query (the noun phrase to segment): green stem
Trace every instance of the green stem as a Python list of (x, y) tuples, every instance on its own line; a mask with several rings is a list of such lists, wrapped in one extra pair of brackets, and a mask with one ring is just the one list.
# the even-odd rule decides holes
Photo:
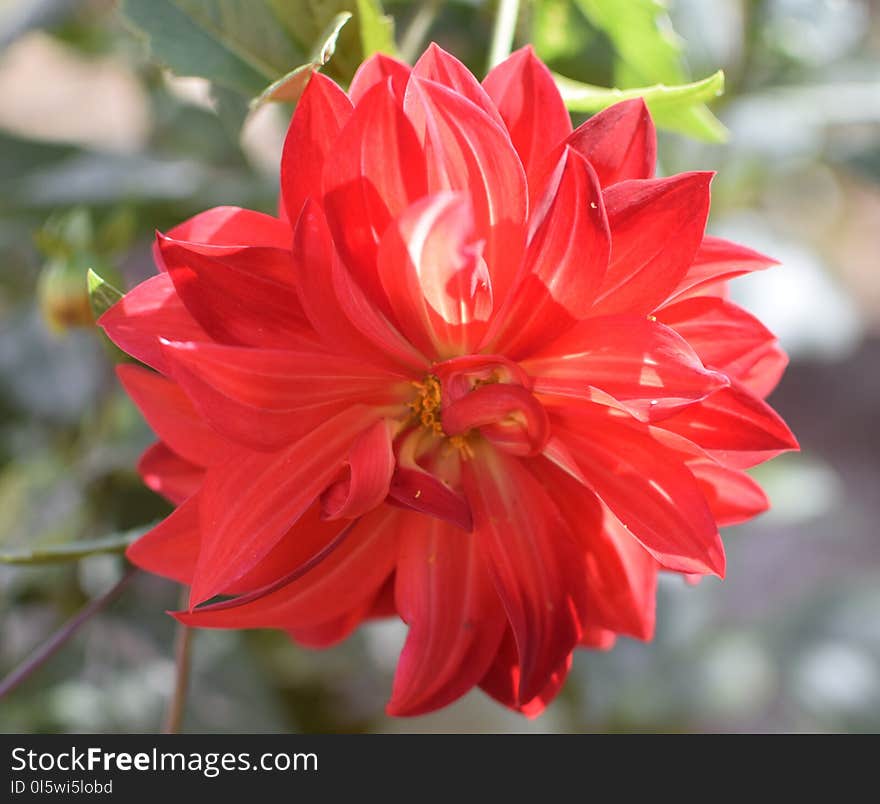
[(519, 0), (499, 0), (498, 9), (495, 20), (489, 56), (488, 69), (491, 69), (509, 56), (512, 50), (519, 8)]
[[(172, 697), (167, 711), (163, 728), (163, 734), (176, 734), (180, 732), (184, 718), (191, 666), (192, 652), (192, 629), (180, 622), (177, 626), (175, 641), (175, 659), (176, 663), (175, 686)], [(188, 604), (188, 596), (185, 589), (182, 608), (186, 608)]]

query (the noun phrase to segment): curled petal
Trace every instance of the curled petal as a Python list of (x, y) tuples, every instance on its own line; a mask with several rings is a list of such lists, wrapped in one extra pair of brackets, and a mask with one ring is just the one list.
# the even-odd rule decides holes
[(323, 179), (327, 219), (343, 262), (375, 304), (382, 296), (375, 263), (378, 244), (388, 224), (413, 202), (427, 193), (424, 155), (417, 136), (395, 97), (389, 81), (377, 84), (366, 93), (340, 135), (334, 150), (334, 158), (325, 164)]
[(378, 266), (383, 288), (402, 330), (423, 353), (440, 355), (472, 351), (479, 340), (493, 309), (492, 287), (486, 264), (482, 257), (482, 245), (474, 240), (472, 206), (466, 194), (444, 192), (428, 196), (410, 207), (386, 232), (379, 249)]
[(472, 198), (477, 236), (486, 240), (485, 257), (491, 276), (495, 302), (504, 298), (510, 288), (522, 256), (525, 234), (524, 226), (527, 215), (526, 181), (522, 166), (504, 129), (475, 104), (443, 85), (413, 75), (408, 86), (405, 107), (410, 118), (424, 121), (424, 144), (428, 173), (428, 187), (431, 193), (446, 190), (467, 192)]
[(395, 463), (392, 442), (391, 423), (387, 420), (380, 420), (360, 435), (354, 443), (348, 457), (347, 476), (333, 484), (322, 496), (322, 514), (328, 520), (357, 518), (379, 506), (387, 497)]
[(497, 383), (481, 386), (442, 409), (443, 430), (450, 435), (463, 434), (472, 429), (480, 429), (483, 435), (501, 449), (516, 455), (536, 455), (542, 450), (549, 436), (549, 422), (544, 408), (528, 390), (519, 386)]
[(340, 470), (354, 440), (377, 419), (377, 414), (369, 408), (354, 406), (330, 419), (290, 446), (277, 452), (246, 454), (234, 462), (208, 471), (203, 485), (201, 519), (204, 538), (191, 591), (191, 606), (199, 603), (222, 591), (260, 561), (294, 524), (325, 489)]

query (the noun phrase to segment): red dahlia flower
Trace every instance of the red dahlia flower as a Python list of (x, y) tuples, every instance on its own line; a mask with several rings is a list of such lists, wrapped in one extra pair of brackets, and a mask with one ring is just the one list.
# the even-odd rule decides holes
[(396, 715), (424, 713), (450, 703), (475, 686), (527, 715), (539, 712), (561, 687), (577, 645), (608, 648), (618, 634), (651, 639), (657, 571), (724, 575), (724, 553), (717, 527), (745, 521), (768, 507), (762, 490), (742, 470), (797, 445), (787, 426), (763, 400), (779, 379), (787, 359), (766, 327), (726, 298), (726, 280), (773, 263), (754, 251), (704, 234), (711, 174), (696, 172), (654, 179), (655, 133), (640, 100), (618, 104), (574, 130), (550, 74), (528, 48), (514, 54), (479, 83), (456, 58), (432, 46), (412, 69), (383, 55), (363, 64), (347, 93), (321, 74), (313, 75), (291, 121), (281, 164), (282, 203), (279, 218), (237, 208), (213, 208), (157, 238), (158, 274), (135, 288), (100, 320), (113, 342), (155, 371), (129, 365), (119, 368), (122, 382), (160, 438), (139, 463), (145, 482), (179, 507), (128, 550), (134, 564), (191, 586), (190, 609), (175, 616), (194, 627), (283, 628), (300, 644), (325, 647), (342, 639), (367, 618), (398, 614), (409, 626), (387, 710)]

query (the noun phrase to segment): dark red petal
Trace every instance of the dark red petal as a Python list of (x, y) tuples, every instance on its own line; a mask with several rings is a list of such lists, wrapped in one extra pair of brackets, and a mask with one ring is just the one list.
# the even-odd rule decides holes
[(198, 490), (204, 478), (205, 468), (189, 462), (180, 457), (160, 441), (147, 448), (140, 458), (136, 469), (147, 487), (166, 498), (175, 505), (180, 504)]
[(322, 496), (322, 514), (327, 520), (352, 519), (362, 516), (380, 505), (388, 495), (390, 483), (395, 466), (395, 457), (392, 448), (392, 438), (391, 423), (387, 420), (380, 420), (360, 435), (353, 444), (347, 459), (348, 468), (346, 477), (336, 482)]
[(447, 87), (414, 75), (408, 85), (405, 108), (418, 129), (421, 123), (428, 170), (428, 185), (431, 192), (447, 190), (469, 192), (473, 202), (477, 236), (486, 239), (485, 258), (490, 272), (496, 305), (507, 295), (522, 256), (525, 234), (524, 228), (527, 212), (526, 181), (522, 166), (505, 130), (476, 105)]
[(596, 498), (590, 491), (563, 471), (549, 464), (538, 463), (534, 471), (556, 502), (578, 543), (586, 553), (586, 573), (584, 581), (588, 599), (583, 626), (604, 629), (649, 641), (654, 632), (658, 563), (648, 552)]
[(171, 381), (153, 372), (132, 364), (117, 365), (117, 376), (156, 434), (170, 449), (189, 462), (203, 467), (222, 462), (229, 456), (232, 446), (204, 421), (181, 388)]
[(669, 303), (684, 297), (704, 293), (708, 286), (757, 270), (762, 270), (777, 264), (775, 260), (746, 247), (720, 238), (705, 235), (687, 271), (670, 293)]
[(688, 461), (688, 466), (695, 477), (720, 527), (724, 527), (741, 523), (769, 509), (770, 503), (760, 486), (748, 475), (743, 472), (723, 466), (715, 461), (708, 458)]
[(330, 79), (318, 72), (313, 73), (296, 107), (284, 144), (281, 161), (281, 186), (283, 203), (289, 220), (296, 221), (307, 198), (321, 199), (322, 194), (322, 176), (325, 162), (333, 149), (336, 140), (352, 113), (352, 105), (345, 93)]
[(202, 502), (203, 543), (191, 593), (191, 605), (195, 605), (219, 593), (259, 562), (296, 522), (339, 472), (354, 440), (378, 418), (376, 411), (363, 407), (351, 407), (315, 428), (311, 433), (285, 449), (272, 453), (249, 453), (232, 463), (208, 470), (203, 487)]
[(595, 318), (582, 322), (521, 364), (534, 379), (534, 393), (586, 400), (595, 399), (592, 389), (599, 389), (612, 397), (633, 415), (644, 421), (659, 420), (706, 397), (730, 383), (724, 374), (706, 369), (690, 345), (671, 329), (658, 322), (642, 317), (620, 315), (604, 318)]
[(612, 236), (612, 249), (609, 267), (594, 308), (594, 315), (621, 313), (648, 314), (664, 301), (680, 282), (691, 264), (702, 238), (709, 209), (709, 184), (713, 173), (687, 173), (661, 179), (630, 180), (613, 185), (604, 191), (605, 205)]
[(165, 273), (152, 277), (136, 286), (99, 318), (98, 322), (112, 342), (129, 355), (161, 372), (167, 373), (160, 338), (187, 341), (210, 341), (209, 336), (195, 320), (179, 298), (170, 277)]
[(517, 51), (490, 71), (482, 84), (496, 105), (505, 123), (514, 146), (524, 166), (530, 185), (538, 183), (538, 173), (554, 146), (562, 142), (572, 131), (571, 119), (549, 70), (536, 56), (530, 45)]
[(475, 458), (464, 463), (463, 472), (466, 493), (474, 514), (475, 526), (474, 536), (502, 602), (515, 637), (520, 672), (516, 700), (521, 703), (529, 702), (549, 683), (552, 675), (580, 638), (579, 614), (584, 610), (584, 562), (555, 504), (520, 460), (482, 445)]
[(313, 340), (309, 333), (296, 290), (290, 251), (257, 247), (211, 256), (174, 241), (160, 238), (159, 248), (178, 294), (190, 312), (214, 339), (222, 342), (254, 346), (299, 347)]
[(378, 254), (378, 269), (383, 288), (402, 331), (424, 354), (440, 357), (473, 351), (478, 343), (493, 309), (491, 281), (482, 254), (482, 245), (474, 241), (472, 205), (465, 193), (442, 192), (428, 196), (410, 207), (385, 231)]
[(339, 137), (334, 149), (334, 158), (326, 162), (323, 179), (327, 219), (337, 247), (345, 264), (370, 298), (378, 301), (382, 296), (375, 263), (379, 241), (388, 224), (408, 206), (427, 193), (424, 156), (416, 134), (393, 93), (389, 81), (374, 86), (366, 93)]
[(656, 138), (654, 126), (649, 112), (643, 100), (639, 98), (618, 103), (596, 114), (576, 129), (567, 140), (567, 144), (584, 156), (593, 166), (603, 187), (627, 180), (638, 179), (649, 179), (653, 176), (656, 158)]
[(705, 449), (732, 451), (780, 451), (798, 448), (797, 441), (786, 424), (771, 407), (739, 385), (735, 385), (719, 391), (684, 411), (661, 422), (659, 426), (684, 437)]
[(481, 688), (489, 695), (502, 704), (530, 718), (539, 716), (559, 692), (566, 678), (572, 662), (572, 656), (570, 652), (549, 676), (546, 686), (537, 694), (527, 701), (520, 701), (518, 694), (520, 687), (521, 673), (518, 660), (516, 642), (510, 627), (505, 632), (497, 657), (480, 683)]
[(126, 556), (134, 565), (151, 573), (174, 580), (183, 584), (189, 584), (193, 577), (200, 547), (200, 526), (199, 522), (200, 500), (199, 495), (193, 495), (177, 507), (170, 515), (126, 549)]
[[(463, 63), (435, 43), (431, 43), (413, 67), (412, 74), (445, 86), (470, 101), (484, 112), (499, 125), (503, 126), (504, 122), (495, 104), (486, 91)], [(423, 132), (424, 121), (414, 123), (418, 132)]]
[(566, 148), (556, 168), (550, 175), (536, 208), (530, 216), (529, 241), (523, 265), (524, 275), (498, 317), (501, 333), (489, 336), (493, 349), (515, 357), (533, 350), (536, 344), (547, 341), (573, 322), (587, 316), (606, 272), (611, 248), (611, 239), (600, 188), (593, 170), (583, 158)]
[[(316, 627), (343, 616), (366, 601), (373, 601), (394, 567), (397, 556), (397, 540), (405, 515), (393, 508), (384, 507), (363, 518), (335, 551), (300, 578), (274, 592), (237, 607), (193, 610), (175, 613), (178, 620), (192, 626), (215, 628), (271, 628), (302, 629)], [(340, 523), (322, 521), (317, 514), (319, 510), (316, 505), (308, 516), (303, 518), (284, 538), (289, 546), (288, 567), (296, 567), (320, 551), (332, 538), (331, 533), (339, 529)]]
[(726, 370), (736, 361), (757, 350), (762, 349), (775, 341), (775, 336), (756, 318), (735, 304), (716, 297), (692, 297), (661, 308), (657, 313), (658, 320), (672, 328), (691, 345), (704, 364)]
[(449, 704), (474, 687), (485, 674), (494, 657), (507, 622), (503, 610), (473, 537), (439, 520), (422, 518), (401, 538), (397, 566), (395, 599), (398, 613), (409, 626), (409, 633), (398, 663), (391, 699), (387, 706), (388, 714), (396, 716), (422, 714)]
[(412, 69), (406, 64), (385, 54), (377, 53), (362, 63), (355, 73), (349, 88), (349, 96), (355, 105), (359, 104), (368, 91), (378, 83), (386, 83), (390, 78), (393, 92), (398, 99), (403, 99), (407, 83)]
[(693, 476), (677, 455), (652, 437), (646, 426), (624, 419), (611, 409), (585, 402), (557, 414), (559, 425), (553, 429), (574, 456), (588, 484), (634, 537), (666, 568), (684, 572), (711, 573), (723, 576), (725, 563), (723, 548), (714, 519)]

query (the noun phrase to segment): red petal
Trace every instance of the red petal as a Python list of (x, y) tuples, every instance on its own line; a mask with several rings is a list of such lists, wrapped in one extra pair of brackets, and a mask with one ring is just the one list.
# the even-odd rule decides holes
[(638, 639), (651, 640), (654, 631), (658, 566), (656, 561), (647, 551), (621, 524), (614, 515), (600, 504), (589, 490), (561, 470), (549, 464), (539, 464), (534, 471), (558, 505), (573, 534), (586, 553), (586, 573), (584, 581), (587, 593), (586, 619), (582, 625), (628, 635)]
[(670, 293), (669, 303), (684, 297), (703, 293), (708, 286), (757, 270), (762, 270), (777, 264), (775, 260), (746, 247), (720, 238), (705, 235), (687, 271)]
[(170, 449), (189, 462), (202, 467), (222, 462), (228, 457), (232, 446), (215, 431), (208, 426), (179, 386), (164, 377), (133, 364), (122, 364), (117, 367), (117, 376), (156, 434)]
[(759, 320), (736, 305), (715, 297), (692, 297), (663, 308), (657, 312), (657, 318), (663, 323), (672, 328), (690, 344), (705, 364), (725, 370), (737, 360), (758, 349), (762, 349), (775, 341), (775, 337)]
[(649, 112), (643, 100), (639, 98), (618, 103), (596, 114), (575, 130), (567, 140), (568, 144), (589, 160), (604, 187), (626, 180), (639, 179), (649, 179), (653, 176), (656, 158), (656, 138), (654, 126)]
[[(435, 82), (449, 88), (457, 94), (465, 98), (478, 107), (500, 126), (504, 125), (501, 115), (487, 92), (463, 63), (435, 43), (431, 43), (412, 68), (412, 75)], [(426, 121), (413, 118), (417, 132), (423, 134)]]
[(289, 223), (263, 213), (232, 206), (220, 206), (202, 212), (166, 232), (168, 239), (187, 243), (229, 247), (261, 246), (288, 249), (290, 245), (291, 232)]
[(401, 538), (397, 567), (395, 600), (398, 613), (409, 626), (409, 633), (398, 663), (391, 699), (385, 711), (394, 716), (423, 714), (451, 703), (475, 686), (485, 674), (494, 657), (506, 624), (504, 613), (473, 537), (438, 520), (422, 519)]
[(352, 407), (314, 429), (311, 433), (285, 449), (274, 453), (250, 453), (233, 463), (210, 469), (206, 475), (202, 495), (202, 516), (203, 542), (191, 595), (192, 606), (220, 592), (259, 562), (296, 522), (339, 472), (355, 438), (375, 421), (377, 414), (368, 408)]
[(506, 132), (481, 109), (449, 88), (414, 75), (408, 86), (405, 107), (409, 117), (417, 123), (424, 121), (425, 152), (428, 165), (428, 183), (431, 193), (445, 190), (468, 191), (473, 201), (477, 235), (486, 239), (485, 259), (489, 268), (496, 303), (504, 298), (512, 282), (522, 256), (527, 208), (526, 185), (523, 168)]
[(709, 184), (713, 173), (687, 173), (661, 179), (632, 180), (610, 186), (603, 195), (612, 237), (612, 251), (608, 270), (594, 309), (595, 316), (624, 312), (647, 315), (667, 298), (688, 270), (702, 238), (709, 207)]
[(725, 467), (711, 459), (707, 458), (702, 460), (693, 460), (688, 462), (688, 466), (694, 475), (720, 527), (724, 527), (737, 524), (750, 519), (767, 510), (770, 504), (761, 487), (748, 475), (743, 472)]
[(385, 54), (377, 53), (362, 63), (355, 73), (349, 88), (349, 96), (355, 105), (360, 104), (367, 92), (376, 84), (385, 83), (390, 79), (393, 92), (398, 99), (403, 99), (408, 80), (412, 69), (404, 63)]
[(189, 341), (208, 341), (209, 337), (184, 306), (177, 294), (171, 279), (167, 274), (160, 274), (143, 282), (130, 291), (99, 318), (98, 323), (105, 331), (108, 337), (122, 350), (136, 359), (164, 373), (166, 369), (160, 338)]
[(588, 315), (607, 268), (611, 246), (611, 239), (599, 184), (590, 165), (573, 151), (566, 148), (556, 168), (549, 177), (537, 207), (530, 216), (531, 232), (524, 262), (525, 275), (509, 298), (509, 306), (498, 314), (503, 333), (495, 338), (489, 335), (493, 349), (516, 357), (529, 351), (534, 345), (555, 336), (574, 320), (583, 319)]
[(518, 694), (520, 687), (521, 673), (518, 660), (516, 643), (512, 631), (508, 628), (504, 635), (496, 659), (480, 683), (481, 688), (492, 697), (504, 705), (531, 718), (539, 716), (559, 692), (566, 678), (571, 665), (572, 657), (571, 652), (562, 660), (557, 668), (550, 674), (546, 685), (538, 694), (526, 701), (521, 701)]
[(394, 96), (389, 81), (371, 88), (360, 102), (334, 147), (334, 158), (326, 163), (323, 180), (327, 219), (338, 249), (345, 263), (370, 298), (377, 300), (382, 296), (375, 265), (378, 243), (388, 224), (413, 202), (427, 193), (424, 155), (412, 126)]
[(553, 673), (569, 654), (580, 637), (579, 617), (584, 608), (584, 563), (557, 508), (538, 482), (518, 459), (483, 446), (476, 457), (463, 465), (465, 489), (476, 520), (474, 536), (502, 602), (515, 637), (520, 673), (516, 698), (521, 703), (529, 701), (547, 685)]
[(138, 461), (137, 470), (147, 487), (164, 497), (174, 504), (180, 504), (195, 493), (201, 485), (205, 472), (204, 468), (191, 463), (180, 457), (161, 442), (157, 442), (147, 449)]
[(514, 146), (524, 166), (530, 185), (538, 183), (538, 175), (553, 147), (562, 142), (572, 131), (571, 119), (549, 70), (536, 56), (531, 45), (517, 51), (490, 71), (483, 83), (485, 89), (496, 105), (505, 123)]
[(179, 296), (192, 314), (214, 339), (223, 342), (256, 346), (266, 345), (296, 347), (310, 341), (294, 284), (294, 277), (290, 251), (257, 247), (211, 256), (170, 240), (160, 238), (160, 249)]
[(735, 384), (714, 394), (684, 411), (660, 423), (663, 428), (683, 436), (703, 448), (712, 450), (775, 451), (798, 449), (797, 441), (786, 424), (772, 408), (740, 386)]
[[(405, 516), (395, 509), (385, 507), (364, 517), (340, 546), (301, 578), (273, 592), (238, 607), (212, 609), (196, 609), (175, 614), (178, 620), (192, 626), (216, 628), (313, 628), (343, 616), (366, 601), (373, 601), (393, 568), (397, 554), (397, 538)], [(339, 529), (339, 523), (322, 521), (316, 516), (304, 519), (284, 537), (289, 547), (288, 566), (298, 566), (320, 551), (331, 538), (327, 534)]]
[(383, 288), (402, 331), (423, 353), (440, 357), (475, 350), (493, 308), (492, 287), (480, 244), (474, 242), (472, 207), (468, 196), (462, 193), (443, 192), (428, 196), (407, 209), (401, 217), (387, 229), (380, 246), (378, 258), (379, 273)]
[(160, 523), (127, 548), (126, 557), (135, 565), (151, 573), (185, 584), (191, 583), (200, 547), (199, 517), (200, 500), (198, 495), (194, 495), (179, 506)]
[(790, 360), (782, 348), (777, 345), (772, 345), (756, 354), (750, 355), (750, 365), (746, 368), (742, 368), (738, 365), (730, 368), (729, 373), (737, 379), (744, 389), (761, 398), (767, 398), (777, 386)]
[(319, 72), (314, 72), (296, 107), (284, 144), (281, 162), (281, 179), (282, 197), (287, 216), (290, 221), (296, 221), (307, 198), (321, 199), (322, 193), (322, 177), (324, 166), (336, 140), (352, 113), (352, 105), (345, 93), (331, 80)]
[(327, 520), (335, 520), (345, 518), (352, 519), (362, 516), (380, 505), (388, 495), (391, 479), (395, 466), (395, 458), (392, 448), (392, 435), (390, 421), (381, 419), (360, 435), (354, 443), (348, 457), (348, 476), (332, 485), (322, 497), (322, 513)]
[(535, 393), (586, 400), (593, 399), (592, 389), (597, 388), (613, 397), (631, 414), (644, 421), (660, 420), (730, 384), (727, 376), (705, 369), (697, 355), (684, 339), (663, 324), (637, 316), (614, 316), (605, 318), (594, 318), (580, 323), (536, 354), (520, 364), (533, 377)]
[(555, 431), (574, 455), (580, 469), (592, 489), (637, 540), (666, 568), (686, 572), (723, 574), (725, 565), (723, 548), (714, 519), (691, 473), (676, 455), (652, 437), (645, 426), (622, 418), (610, 409), (591, 404), (582, 404), (565, 411)]
[(298, 282), (298, 289), (305, 314), (326, 346), (336, 352), (366, 360), (374, 365), (406, 366), (423, 372), (428, 363), (364, 296), (338, 258), (322, 209), (313, 202), (308, 202), (295, 228), (293, 252), (294, 268)]
[(361, 623), (365, 618), (369, 610), (371, 603), (367, 600), (343, 615), (318, 625), (291, 628), (286, 629), (290, 637), (299, 644), (314, 649), (325, 649), (341, 642), (349, 636)]

